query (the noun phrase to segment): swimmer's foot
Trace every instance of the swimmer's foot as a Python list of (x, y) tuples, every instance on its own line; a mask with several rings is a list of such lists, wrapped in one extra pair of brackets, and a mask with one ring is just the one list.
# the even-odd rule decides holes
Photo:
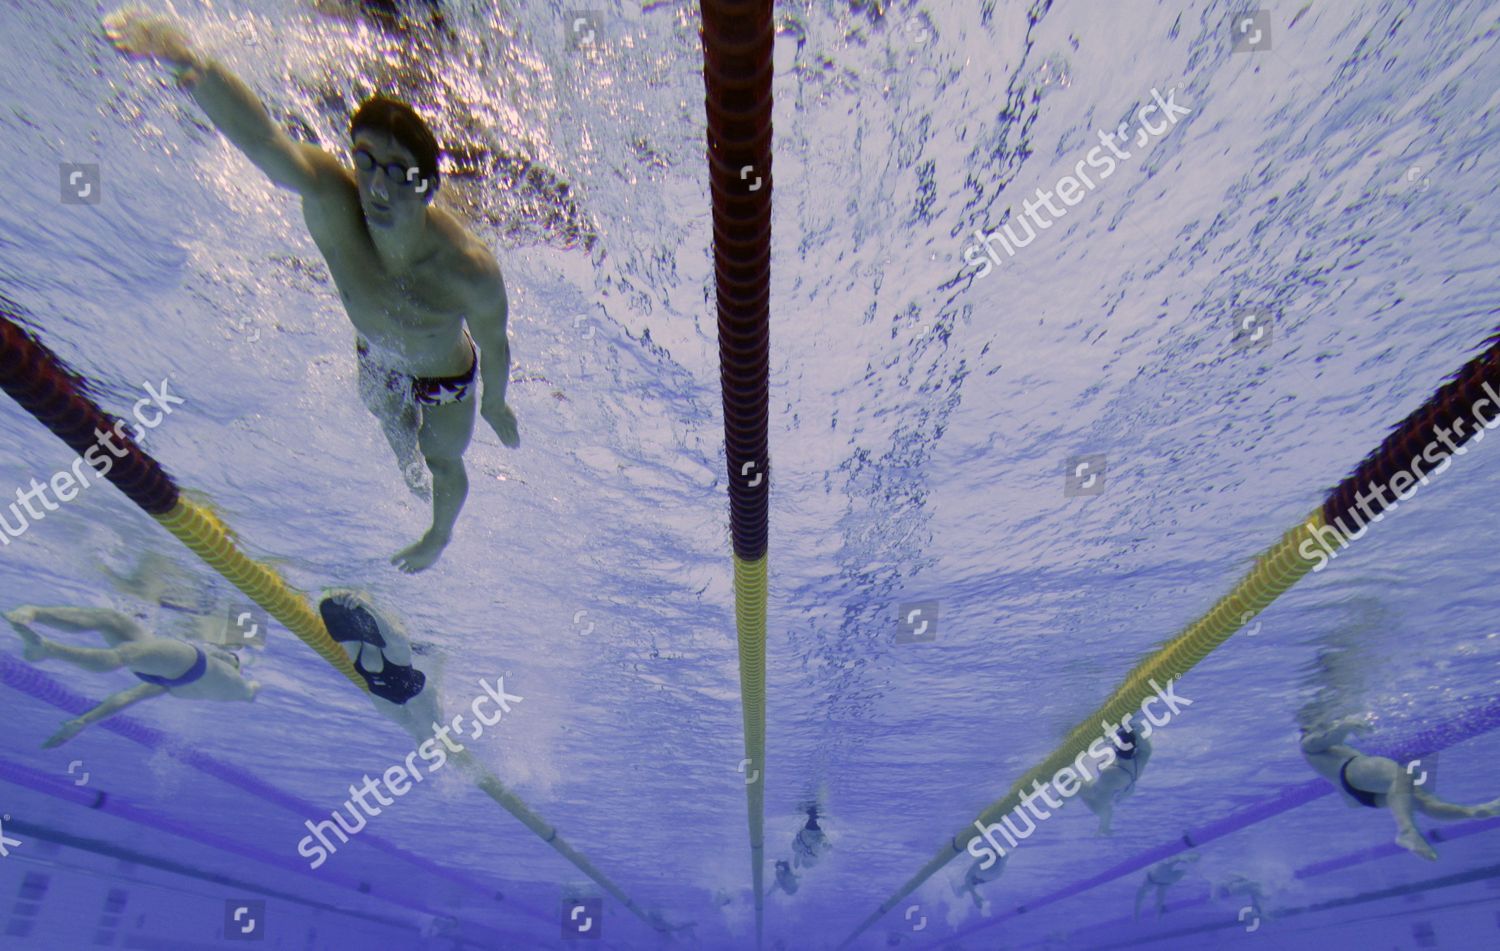
[(24, 642), (25, 646), (23, 655), (26, 660), (34, 662), (47, 658), (50, 654), (46, 641), (29, 626), (35, 619), (35, 609), (27, 605), (6, 613), (4, 616)]
[(429, 531), (421, 540), (396, 554), (390, 561), (403, 572), (410, 574), (418, 573), (432, 566), (437, 561), (451, 539)]
[(1414, 854), (1430, 861), (1437, 861), (1437, 854), (1416, 829), (1401, 833), (1396, 839), (1396, 843)]

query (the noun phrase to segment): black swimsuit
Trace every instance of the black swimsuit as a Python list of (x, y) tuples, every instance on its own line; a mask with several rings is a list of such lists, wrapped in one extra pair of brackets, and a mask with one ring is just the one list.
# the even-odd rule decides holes
[(1349, 795), (1362, 805), (1373, 808), (1381, 808), (1376, 798), (1378, 794), (1356, 788), (1349, 781), (1346, 774), (1348, 766), (1359, 757), (1355, 756), (1345, 761), (1341, 767), (1339, 775), (1342, 787)]
[(465, 328), (464, 335), (471, 351), (472, 358), (470, 368), (463, 373), (449, 377), (418, 377), (382, 367), (371, 355), (368, 342), (362, 337), (358, 338), (356, 347), (359, 362), (362, 368), (373, 376), (384, 374), (386, 386), (393, 392), (403, 395), (409, 394), (419, 404), (426, 406), (439, 406), (466, 400), (471, 393), (478, 369), (478, 352), (470, 333)]
[(360, 662), (360, 652), (355, 653), (354, 668), (365, 680), (372, 694), (395, 704), (403, 704), (421, 692), (425, 685), (425, 674), (410, 665), (397, 665), (384, 655), (385, 642), (375, 618), (364, 607), (351, 608), (330, 597), (321, 602), (320, 611), (331, 636), (340, 643), (362, 642), (382, 650), (383, 669), (377, 672), (368, 671)]

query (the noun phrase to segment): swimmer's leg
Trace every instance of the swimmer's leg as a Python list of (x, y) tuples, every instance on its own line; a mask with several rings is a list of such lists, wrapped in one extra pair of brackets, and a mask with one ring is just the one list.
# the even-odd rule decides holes
[(1100, 820), (1096, 835), (1106, 836), (1111, 834), (1112, 813), (1114, 802), (1112, 791), (1101, 788), (1097, 782), (1085, 786), (1081, 789), (1079, 795), (1086, 805)]
[(1436, 819), (1449, 820), (1492, 817), (1500, 814), (1500, 799), (1489, 803), (1472, 806), (1466, 806), (1448, 802), (1433, 795), (1421, 788), (1413, 786), (1413, 794), (1417, 810), (1423, 814)]
[(469, 484), (463, 461), (463, 454), (472, 438), (477, 410), (477, 395), (472, 389), (465, 399), (453, 403), (423, 407), (419, 444), (433, 478), (433, 521), (431, 527), (421, 540), (396, 554), (391, 560), (404, 572), (415, 573), (424, 570), (436, 562), (451, 540), (452, 530), (467, 497)]
[(392, 387), (390, 373), (361, 357), (358, 361), (359, 369), (359, 392), (366, 407), (377, 419), (401, 470), (403, 479), (411, 491), (424, 501), (430, 500), (430, 494), (422, 479), (422, 460), (418, 445), (418, 434), (421, 423), (421, 413), (410, 395)]
[(1141, 907), (1146, 895), (1153, 884), (1148, 877), (1138, 888), (1135, 898), (1133, 919), (1139, 920), (1140, 916)]
[(1397, 844), (1421, 857), (1434, 861), (1438, 856), (1416, 827), (1413, 814), (1416, 803), (1412, 779), (1396, 762), (1386, 757), (1372, 756), (1361, 756), (1349, 764), (1346, 774), (1349, 783), (1358, 789), (1384, 796), (1398, 826)]
[(8, 612), (4, 616), (23, 641), (24, 645), (23, 657), (28, 661), (36, 662), (46, 659), (49, 655), (49, 643), (28, 625), (33, 620), (32, 609), (22, 607)]
[(22, 615), (21, 624), (39, 623), (57, 629), (72, 632), (98, 631), (110, 646), (115, 647), (125, 643), (152, 639), (152, 634), (130, 616), (108, 609), (80, 607), (50, 607), (24, 606), (7, 615), (7, 619), (12, 621), (13, 625), (18, 622), (10, 615)]
[(61, 644), (43, 639), (41, 643), (45, 652), (42, 656), (62, 660), (82, 669), (92, 672), (109, 672), (129, 664), (124, 652), (132, 645), (125, 645), (120, 648), (84, 648)]

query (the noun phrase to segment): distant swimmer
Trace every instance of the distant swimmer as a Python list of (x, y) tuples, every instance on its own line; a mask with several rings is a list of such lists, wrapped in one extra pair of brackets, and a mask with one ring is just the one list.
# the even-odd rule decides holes
[(1260, 883), (1241, 874), (1235, 873), (1212, 885), (1211, 895), (1215, 901), (1225, 901), (1237, 899), (1247, 902), (1241, 909), (1241, 918), (1248, 911), (1258, 920), (1263, 920), (1269, 917), (1265, 909), (1266, 893), (1265, 889)]
[[(244, 678), (237, 655), (220, 647), (154, 636), (132, 617), (109, 609), (78, 607), (45, 607), (26, 605), (3, 615), (24, 641), (24, 658), (35, 663), (50, 659), (62, 660), (88, 671), (105, 672), (127, 667), (142, 684), (114, 694), (83, 715), (65, 722), (60, 730), (43, 743), (44, 749), (59, 746), (88, 726), (105, 719), (135, 703), (165, 694), (185, 699), (227, 701), (253, 701), (261, 686)], [(70, 632), (98, 632), (109, 645), (108, 649), (67, 646), (42, 637), (32, 627), (35, 623)]]
[(1351, 733), (1370, 731), (1371, 725), (1361, 718), (1347, 717), (1320, 731), (1302, 730), (1301, 750), (1310, 765), (1338, 788), (1347, 805), (1390, 809), (1398, 827), (1397, 844), (1423, 858), (1436, 861), (1436, 853), (1414, 824), (1414, 810), (1441, 821), (1500, 816), (1500, 799), (1476, 806), (1462, 806), (1441, 800), (1414, 782), (1412, 775), (1394, 760), (1385, 757), (1366, 755), (1341, 742)]
[(959, 895), (968, 894), (976, 907), (983, 907), (984, 901), (978, 891), (979, 886), (997, 881), (1003, 873), (1009, 855), (1001, 855), (995, 860), (991, 860), (991, 864), (986, 868), (982, 861), (976, 860), (967, 870), (962, 887), (955, 887), (955, 894)]
[(1139, 920), (1142, 904), (1147, 894), (1154, 888), (1155, 892), (1154, 908), (1158, 917), (1166, 913), (1165, 902), (1167, 890), (1185, 877), (1191, 869), (1191, 865), (1199, 860), (1200, 856), (1194, 852), (1189, 852), (1179, 856), (1167, 859), (1154, 865), (1149, 869), (1136, 894), (1134, 909), (1134, 917)]
[(516, 417), (505, 401), (510, 359), (507, 331), (508, 304), (500, 269), (489, 249), (451, 214), (431, 204), (440, 184), (438, 143), (420, 116), (406, 103), (377, 96), (360, 105), (350, 123), (353, 171), (330, 153), (295, 141), (275, 123), (249, 88), (222, 65), (194, 48), (186, 34), (169, 19), (130, 7), (105, 18), (107, 36), (124, 55), (163, 62), (221, 132), (276, 184), (299, 193), (305, 222), (330, 271), (355, 332), (361, 395), (380, 423), (409, 487), (422, 496), (422, 463), (432, 475), (432, 524), (422, 538), (390, 559), (404, 572), (414, 573), (433, 566), (449, 543), (470, 486), (462, 457), (473, 435), (476, 408), (506, 447), (519, 447)]
[(1132, 794), (1151, 754), (1151, 744), (1141, 731), (1133, 728), (1126, 717), (1114, 739), (1114, 762), (1101, 768), (1096, 776), (1084, 782), (1079, 791), (1079, 796), (1099, 818), (1098, 834), (1110, 835), (1113, 809), (1118, 801)]
[(832, 846), (819, 824), (816, 805), (807, 807), (808, 820), (792, 842), (793, 864), (795, 868), (812, 868)]

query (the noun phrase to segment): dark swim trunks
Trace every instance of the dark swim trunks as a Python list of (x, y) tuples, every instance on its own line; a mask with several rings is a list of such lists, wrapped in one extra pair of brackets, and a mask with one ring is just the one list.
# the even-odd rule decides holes
[(171, 678), (131, 671), (143, 682), (165, 688), (172, 688), (185, 686), (197, 681), (206, 673), (207, 659), (205, 652), (196, 645), (191, 645), (195, 651), (196, 659), (190, 668), (183, 674), (178, 677)]
[(461, 401), (468, 397), (475, 381), (478, 367), (478, 356), (477, 349), (467, 329), (463, 332), (471, 352), (471, 366), (465, 373), (450, 377), (415, 377), (380, 365), (371, 357), (368, 342), (361, 336), (357, 341), (356, 349), (361, 368), (373, 376), (385, 374), (386, 386), (393, 391), (404, 394), (409, 391), (418, 404), (429, 406), (438, 406)]
[(1362, 805), (1373, 808), (1381, 808), (1376, 798), (1377, 794), (1356, 788), (1347, 780), (1347, 767), (1359, 757), (1352, 757), (1345, 761), (1340, 770), (1340, 782), (1344, 790), (1353, 798)]

